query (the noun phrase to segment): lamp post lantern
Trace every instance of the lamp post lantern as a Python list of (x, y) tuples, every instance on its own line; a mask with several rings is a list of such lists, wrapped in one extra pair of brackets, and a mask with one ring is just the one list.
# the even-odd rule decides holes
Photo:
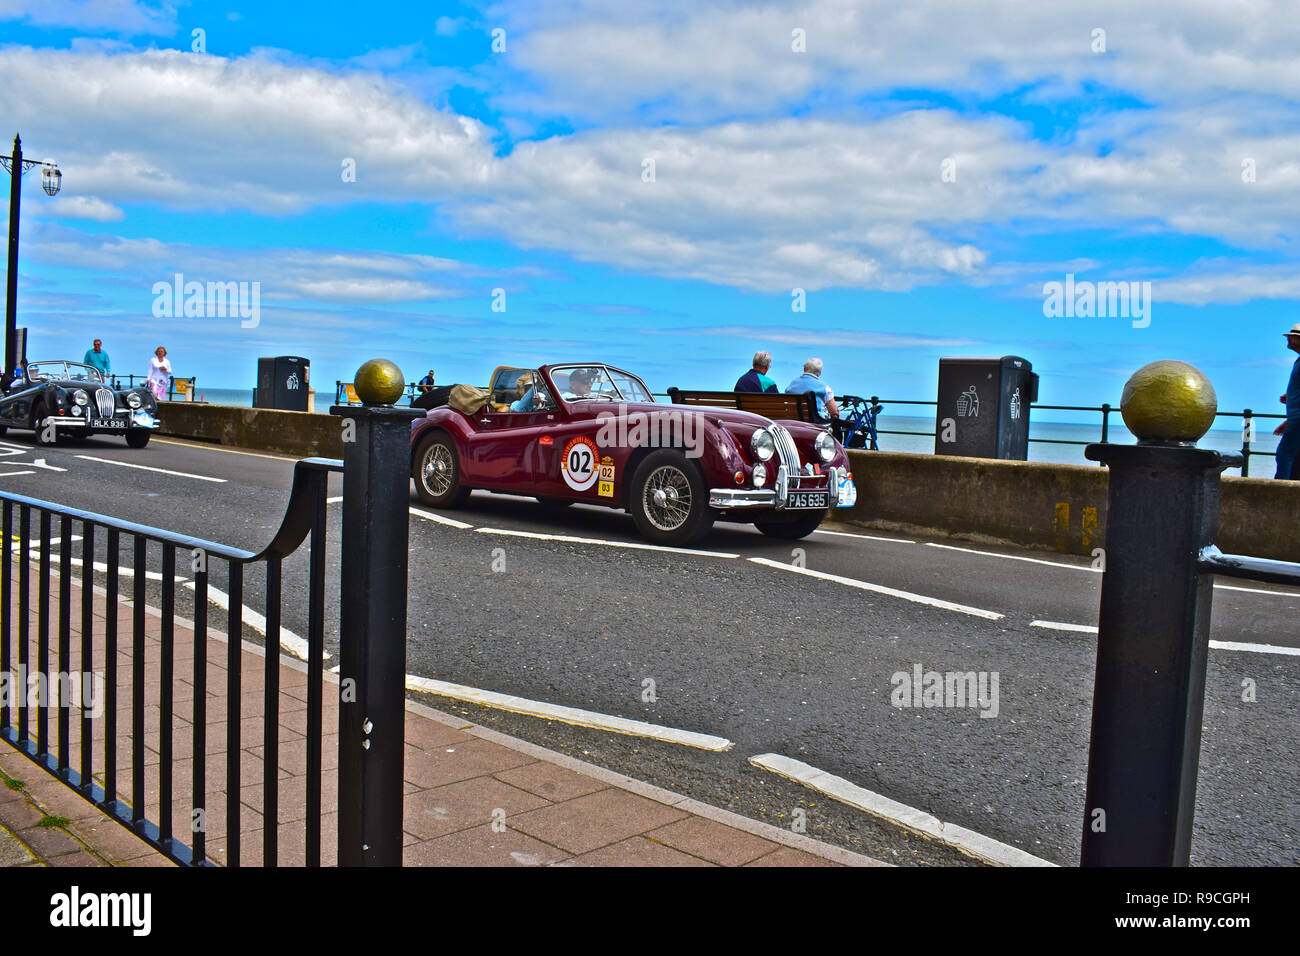
[(16, 354), (16, 311), (20, 200), (21, 196), (21, 176), (35, 166), (42, 166), (42, 188), (51, 197), (58, 193), (61, 187), (62, 172), (51, 162), (23, 159), (20, 135), (15, 134), (13, 152), (8, 156), (0, 156), (0, 163), (10, 174), (10, 191), (6, 303), (4, 375), (3, 382), (6, 386), (12, 380), (18, 358)]

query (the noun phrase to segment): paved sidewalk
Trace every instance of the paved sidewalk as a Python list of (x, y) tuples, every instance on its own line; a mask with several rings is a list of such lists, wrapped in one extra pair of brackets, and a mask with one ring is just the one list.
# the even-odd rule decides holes
[[(866, 857), (724, 811), (476, 725), (408, 700), (405, 729), (405, 865), (410, 866), (827, 866), (885, 865)], [(0, 770), (11, 783), (0, 781), (0, 865), (171, 865), (169, 861), (8, 745), (0, 741)], [(192, 796), (193, 632), (178, 618), (175, 636), (173, 814), (178, 826), (189, 822), (193, 805), (205, 807), (208, 857), (221, 864), (226, 854), (226, 640), (210, 629), (207, 645), (206, 792), (198, 802)], [(305, 864), (306, 663), (281, 655), (280, 669), (278, 865)], [(262, 864), (262, 710), (264, 650), (245, 641), (242, 652), (240, 838), (241, 866)], [(337, 677), (325, 675), (321, 827), (322, 865), (336, 863), (337, 793)], [(156, 820), (159, 790), (158, 762), (160, 617), (146, 609), (146, 805), (148, 818)], [(118, 789), (125, 799), (130, 794), (131, 605), (123, 601), (118, 609)], [(70, 585), (70, 670), (80, 670), (81, 590)], [(104, 597), (96, 587), (93, 660), (87, 670), (103, 673)], [(58, 599), (56, 575), (50, 602), (51, 667), (57, 670)], [(71, 712), (69, 745), (72, 767), (79, 767), (79, 711)], [(102, 783), (102, 721), (95, 721), (94, 772)], [(35, 614), (33, 609), (30, 661), (36, 667)], [(55, 712), (50, 713), (51, 750), (55, 745)], [(14, 572), (14, 620), (17, 616), (17, 576)], [(16, 629), (10, 668), (17, 662)]]

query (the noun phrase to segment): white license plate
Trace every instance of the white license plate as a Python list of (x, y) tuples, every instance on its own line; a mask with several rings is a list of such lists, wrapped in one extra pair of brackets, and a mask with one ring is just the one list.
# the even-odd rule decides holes
[(126, 419), (109, 419), (93, 418), (90, 425), (94, 428), (117, 429), (125, 429), (127, 425)]
[(790, 509), (824, 509), (828, 507), (828, 496), (826, 491), (819, 492), (795, 492), (788, 495), (786, 507)]

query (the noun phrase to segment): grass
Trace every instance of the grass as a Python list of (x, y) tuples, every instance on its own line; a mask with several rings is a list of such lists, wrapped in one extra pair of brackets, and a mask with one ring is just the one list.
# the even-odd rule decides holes
[(47, 828), (59, 828), (66, 827), (71, 823), (70, 819), (62, 816), (54, 815), (46, 815), (36, 824), (38, 827)]

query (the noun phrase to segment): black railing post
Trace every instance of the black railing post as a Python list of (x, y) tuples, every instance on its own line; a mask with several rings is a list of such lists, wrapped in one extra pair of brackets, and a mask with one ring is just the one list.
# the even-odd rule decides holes
[(1251, 409), (1247, 408), (1243, 410), (1243, 437), (1241, 477), (1249, 477), (1249, 464), (1251, 453), (1253, 426), (1253, 414)]
[[(1217, 523), (1221, 473), (1236, 457), (1194, 447), (1214, 419), (1213, 390), (1198, 371), (1181, 363), (1155, 363), (1131, 378), (1120, 411), (1140, 441), (1136, 446), (1109, 444), (1088, 445), (1086, 457), (1109, 465), (1108, 509), (1081, 863), (1086, 866), (1185, 866), (1189, 863), (1201, 730), (1213, 577), (1197, 573), (1200, 550), (1213, 542)], [(1195, 375), (1194, 381), (1159, 377), (1174, 365)], [(1166, 413), (1177, 406), (1186, 411), (1180, 418)]]
[(339, 803), (338, 861), (341, 866), (400, 866), (402, 862), (403, 769), (406, 649), (408, 516), (410, 489), (410, 422), (424, 411), (391, 406), (403, 393), (402, 373), (391, 363), (373, 360), (360, 367), (354, 382), (363, 406), (335, 405), (330, 412), (343, 418), (344, 462), (341, 556)]

